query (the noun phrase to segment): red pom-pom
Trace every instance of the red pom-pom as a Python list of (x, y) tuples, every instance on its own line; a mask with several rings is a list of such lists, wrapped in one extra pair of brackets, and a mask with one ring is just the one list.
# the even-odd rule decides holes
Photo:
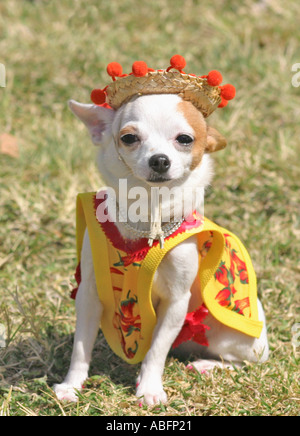
[(212, 71), (211, 70), (207, 76), (207, 83), (211, 86), (217, 86), (221, 84), (223, 79), (221, 74), (219, 71), (213, 70)]
[(107, 73), (112, 77), (120, 77), (122, 74), (122, 67), (119, 63), (115, 62), (111, 62), (113, 63), (108, 64), (107, 69)]
[(232, 100), (235, 96), (236, 95), (236, 91), (234, 86), (230, 84), (228, 84), (221, 87), (221, 95), (224, 99), (228, 100)]
[(183, 56), (179, 55), (174, 55), (170, 60), (171, 67), (180, 71), (186, 66), (186, 62)]
[(105, 103), (106, 99), (106, 94), (104, 90), (98, 89), (94, 89), (91, 93), (91, 99), (93, 103), (97, 105), (101, 105), (101, 104)]
[(133, 63), (132, 67), (132, 71), (133, 75), (137, 77), (141, 77), (145, 76), (148, 72), (148, 67), (146, 63), (142, 61), (137, 61)]
[(219, 108), (225, 108), (223, 107), (227, 106), (228, 102), (228, 100), (226, 100), (221, 94), (221, 102), (218, 107)]

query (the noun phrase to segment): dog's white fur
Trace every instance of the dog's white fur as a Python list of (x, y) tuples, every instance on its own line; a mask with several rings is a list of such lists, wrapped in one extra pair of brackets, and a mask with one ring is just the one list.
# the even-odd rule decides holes
[[(195, 129), (189, 122), (189, 118), (179, 109), (180, 97), (175, 95), (152, 95), (137, 97), (116, 111), (92, 105), (83, 105), (71, 100), (70, 105), (72, 110), (85, 124), (89, 130), (94, 143), (99, 146), (98, 166), (104, 181), (118, 193), (119, 189), (119, 178), (127, 179), (128, 189), (142, 185), (150, 194), (150, 187), (158, 185), (146, 180), (151, 179), (150, 156), (163, 153), (169, 157), (171, 164), (168, 174), (169, 181), (165, 183), (168, 187), (178, 186), (185, 187), (208, 186), (212, 177), (212, 165), (208, 146), (195, 169), (191, 169), (193, 156), (191, 152), (179, 148), (175, 138), (180, 134), (196, 135)], [(163, 388), (162, 379), (166, 357), (183, 324), (190, 302), (190, 291), (198, 271), (198, 250), (196, 238), (192, 237), (175, 248), (167, 254), (156, 272), (152, 293), (152, 300), (157, 316), (157, 324), (153, 335), (151, 347), (143, 361), (137, 383), (136, 396), (149, 405), (168, 400)], [(77, 321), (73, 352), (69, 371), (63, 383), (53, 387), (58, 398), (73, 401), (77, 400), (75, 389), (81, 389), (83, 383), (87, 377), (93, 345), (96, 338), (101, 319), (102, 309), (97, 292), (89, 238), (86, 232), (84, 239), (81, 264), (82, 280), (76, 298)], [(205, 357), (231, 362), (237, 365), (245, 360), (255, 362), (264, 362), (268, 357), (268, 345), (264, 312), (258, 300), (259, 318), (265, 323), (260, 339), (255, 339), (226, 327), (210, 316), (204, 321), (212, 328), (207, 332), (209, 346), (205, 351)], [(217, 360), (200, 360), (204, 348), (194, 343), (188, 343), (180, 347), (180, 351), (190, 354), (192, 352), (199, 356), (199, 360), (192, 364), (196, 370), (205, 371), (217, 366), (228, 367), (229, 363), (221, 363)], [(132, 131), (137, 132), (140, 142), (129, 148), (120, 143), (120, 132)], [(207, 144), (217, 142), (213, 130), (207, 129), (203, 118), (199, 112), (199, 120), (207, 135)], [(129, 230), (121, 223), (116, 223), (124, 238), (134, 238)], [(149, 228), (149, 224), (132, 222), (132, 226)]]

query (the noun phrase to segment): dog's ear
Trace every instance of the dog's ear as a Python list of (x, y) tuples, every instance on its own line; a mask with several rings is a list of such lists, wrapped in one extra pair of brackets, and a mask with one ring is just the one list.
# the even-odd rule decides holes
[(207, 127), (207, 145), (205, 150), (207, 153), (211, 153), (220, 150), (224, 149), (226, 147), (227, 143), (226, 139), (215, 129), (211, 127)]
[(95, 145), (101, 143), (103, 133), (107, 127), (107, 126), (111, 124), (114, 118), (115, 112), (114, 110), (99, 106), (91, 104), (83, 104), (79, 103), (74, 100), (69, 100), (69, 106), (71, 110), (86, 126), (91, 136), (92, 140)]

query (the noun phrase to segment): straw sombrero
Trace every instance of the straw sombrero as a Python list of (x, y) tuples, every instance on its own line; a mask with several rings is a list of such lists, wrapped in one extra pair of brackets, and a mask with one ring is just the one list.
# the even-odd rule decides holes
[(118, 108), (135, 96), (154, 94), (177, 94), (185, 100), (191, 102), (197, 109), (201, 111), (204, 117), (208, 117), (215, 109), (224, 107), (229, 103), (227, 102), (235, 97), (235, 90), (234, 86), (229, 84), (221, 86), (223, 79), (221, 73), (215, 70), (209, 72), (208, 75), (200, 76), (185, 73), (183, 69), (186, 65), (185, 59), (179, 55), (174, 55), (170, 61), (171, 66), (164, 70), (154, 70), (148, 67), (146, 63), (142, 61), (133, 62), (131, 74), (123, 74), (122, 67), (119, 63), (115, 62), (108, 64), (107, 69), (108, 73), (114, 81), (103, 89), (94, 89), (91, 94), (91, 99), (95, 105), (107, 105), (114, 109)]

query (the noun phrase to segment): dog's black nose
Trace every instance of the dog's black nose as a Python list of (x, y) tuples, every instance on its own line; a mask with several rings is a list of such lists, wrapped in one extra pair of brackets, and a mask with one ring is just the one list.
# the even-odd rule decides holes
[(166, 173), (170, 167), (171, 165), (169, 158), (166, 155), (162, 154), (156, 154), (151, 157), (149, 161), (149, 166), (156, 172), (160, 174)]

